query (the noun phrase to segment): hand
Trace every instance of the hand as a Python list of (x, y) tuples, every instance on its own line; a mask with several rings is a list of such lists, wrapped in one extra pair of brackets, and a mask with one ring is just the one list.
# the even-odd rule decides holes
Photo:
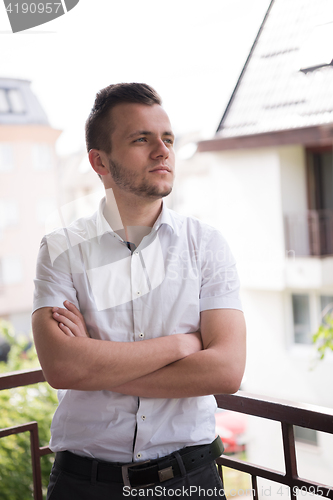
[(58, 323), (59, 328), (68, 336), (75, 337), (90, 337), (89, 333), (88, 333), (84, 319), (82, 315), (75, 305), (66, 300), (64, 301), (64, 305), (66, 309), (55, 307), (52, 308), (52, 316)]

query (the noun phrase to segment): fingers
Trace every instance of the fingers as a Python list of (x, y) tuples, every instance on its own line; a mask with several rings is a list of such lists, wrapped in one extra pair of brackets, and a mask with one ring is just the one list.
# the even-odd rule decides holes
[(63, 301), (66, 308), (52, 307), (52, 314), (53, 318), (57, 321), (60, 326), (60, 322), (63, 324), (62, 331), (69, 335), (69, 331), (71, 332), (71, 336), (80, 337), (89, 337), (83, 317), (79, 310), (76, 307), (76, 306), (68, 301)]
[(62, 323), (59, 323), (58, 325), (61, 330), (67, 335), (72, 337), (76, 337), (75, 336), (70, 329), (71, 328), (69, 328)]
[(82, 317), (82, 315), (75, 305), (67, 300), (66, 299), (63, 303), (68, 310), (72, 312), (76, 315), (80, 317)]
[(72, 332), (74, 336), (80, 336), (80, 330), (77, 324), (74, 322), (69, 318), (64, 315), (57, 312), (54, 312), (52, 316), (58, 323), (60, 327), (60, 323), (67, 328)]
[(81, 322), (81, 318), (76, 315), (72, 312), (62, 308), (61, 308), (56, 307), (52, 308), (53, 313), (53, 316), (58, 322), (61, 315), (61, 318), (66, 318), (78, 326)]
[(62, 314), (67, 313), (67, 312), (72, 314), (73, 316), (67, 316), (74, 318), (74, 316), (80, 319), (83, 320), (83, 317), (81, 313), (74, 304), (70, 302), (67, 300), (66, 299), (63, 303), (66, 309), (57, 307), (53, 307), (52, 310), (55, 311), (56, 311)]

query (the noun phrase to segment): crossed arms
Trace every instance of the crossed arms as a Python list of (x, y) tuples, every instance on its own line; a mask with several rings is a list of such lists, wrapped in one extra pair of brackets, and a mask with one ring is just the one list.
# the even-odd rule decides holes
[(60, 309), (46, 307), (36, 310), (32, 317), (33, 332), (38, 355), (46, 380), (55, 388), (93, 391), (106, 390), (142, 397), (167, 398), (179, 398), (224, 393), (235, 393), (239, 388), (245, 368), (246, 346), (245, 322), (242, 311), (231, 309), (218, 309), (203, 311), (201, 315), (201, 332), (173, 335), (135, 342), (125, 342), (103, 341), (89, 338), (83, 316), (73, 304), (66, 302), (65, 307)]

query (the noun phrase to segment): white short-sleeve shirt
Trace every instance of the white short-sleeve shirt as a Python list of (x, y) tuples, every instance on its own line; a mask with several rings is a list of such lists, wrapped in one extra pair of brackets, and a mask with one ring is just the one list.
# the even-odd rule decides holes
[[(43, 238), (38, 256), (33, 311), (43, 307), (62, 306), (65, 299), (74, 303), (83, 314), (90, 337), (106, 341), (135, 342), (172, 334), (194, 332), (200, 330), (200, 311), (221, 308), (242, 309), (239, 297), (239, 283), (234, 259), (225, 240), (219, 231), (193, 218), (182, 216), (167, 208), (164, 203), (161, 213), (151, 231), (132, 254), (123, 239), (112, 230), (103, 215), (104, 198), (97, 212), (89, 218), (81, 218), (68, 227), (53, 232)], [(105, 391), (60, 390), (59, 403), (52, 422), (50, 448), (54, 451), (68, 450), (81, 455), (109, 461), (130, 462), (161, 457), (185, 446), (209, 443), (215, 438), (215, 397), (209, 396), (174, 399), (142, 398)]]

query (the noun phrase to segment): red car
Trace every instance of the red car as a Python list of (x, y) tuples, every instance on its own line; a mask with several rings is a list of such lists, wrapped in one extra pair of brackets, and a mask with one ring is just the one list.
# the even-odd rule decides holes
[(224, 453), (229, 455), (244, 451), (246, 447), (245, 440), (245, 435), (247, 423), (247, 416), (237, 412), (233, 412), (228, 410), (218, 409), (215, 415), (216, 426), (215, 430), (216, 434), (220, 436), (223, 442), (225, 450)]

